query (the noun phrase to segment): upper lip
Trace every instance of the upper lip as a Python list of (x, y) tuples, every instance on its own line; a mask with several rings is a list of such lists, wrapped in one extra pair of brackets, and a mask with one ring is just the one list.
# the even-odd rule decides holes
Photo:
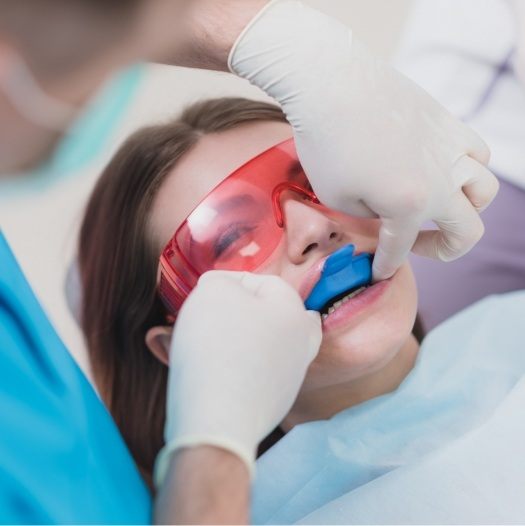
[[(318, 261), (313, 265), (306, 271), (305, 276), (299, 288), (299, 293), (301, 298), (304, 303), (311, 293), (313, 289), (319, 280), (326, 261), (331, 255), (341, 247), (336, 247), (334, 250)], [(356, 256), (363, 252), (363, 250), (358, 250), (357, 246), (355, 251), (354, 256)]]
[(331, 253), (327, 255), (313, 265), (306, 271), (305, 276), (299, 288), (299, 293), (301, 298), (304, 303), (311, 293), (313, 289), (319, 280), (326, 260), (330, 257)]

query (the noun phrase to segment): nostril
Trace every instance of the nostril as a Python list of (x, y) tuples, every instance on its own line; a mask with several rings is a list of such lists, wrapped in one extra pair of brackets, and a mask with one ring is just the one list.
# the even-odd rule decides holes
[(330, 240), (336, 239), (338, 236), (339, 235), (335, 232), (332, 232), (329, 237)]
[(316, 243), (311, 243), (303, 250), (302, 254), (303, 256), (314, 250), (318, 247), (318, 244)]

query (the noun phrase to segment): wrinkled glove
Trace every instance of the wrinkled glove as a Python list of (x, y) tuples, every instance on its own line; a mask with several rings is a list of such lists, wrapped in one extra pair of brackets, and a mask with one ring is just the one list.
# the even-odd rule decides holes
[[(420, 87), (369, 52), (343, 24), (295, 0), (280, 0), (269, 3), (242, 33), (230, 53), (229, 66), (232, 71), (262, 89), (281, 104), (293, 128), (299, 156), (314, 189), (324, 205), (355, 215), (380, 217), (382, 221), (378, 247), (374, 260), (374, 279), (389, 278), (404, 261), (411, 249), (418, 254), (447, 261), (460, 257), (470, 250), (482, 236), (484, 229), (478, 212), (490, 204), (498, 189), (498, 181), (487, 168), (489, 150), (483, 141), (468, 127), (456, 119)], [(422, 224), (432, 219), (440, 229), (420, 232)]]
[(309, 365), (319, 351), (322, 335), (319, 313), (306, 311), (298, 293), (278, 277), (235, 272), (214, 271), (203, 275), (183, 306), (177, 320), (171, 345), (165, 445), (156, 462), (155, 483), (160, 486), (166, 474), (170, 454), (179, 448), (201, 445), (212, 445), (226, 449), (238, 455), (252, 471), (258, 445), (281, 421), (289, 411), (299, 391)]

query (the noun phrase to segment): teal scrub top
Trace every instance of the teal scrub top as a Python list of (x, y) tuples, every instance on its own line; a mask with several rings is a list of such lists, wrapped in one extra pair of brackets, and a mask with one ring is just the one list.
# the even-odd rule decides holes
[(1, 231), (0, 233), (0, 523), (105, 523), (149, 523), (151, 519), (151, 497), (139, 474), (131, 456), (107, 410), (55, 332), (22, 273)]

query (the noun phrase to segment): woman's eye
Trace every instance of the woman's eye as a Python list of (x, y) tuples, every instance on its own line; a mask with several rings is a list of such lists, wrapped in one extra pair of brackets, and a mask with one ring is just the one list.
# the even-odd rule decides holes
[(214, 248), (214, 256), (217, 260), (238, 241), (251, 232), (255, 230), (256, 227), (252, 225), (235, 225), (221, 233), (214, 243), (213, 250)]

